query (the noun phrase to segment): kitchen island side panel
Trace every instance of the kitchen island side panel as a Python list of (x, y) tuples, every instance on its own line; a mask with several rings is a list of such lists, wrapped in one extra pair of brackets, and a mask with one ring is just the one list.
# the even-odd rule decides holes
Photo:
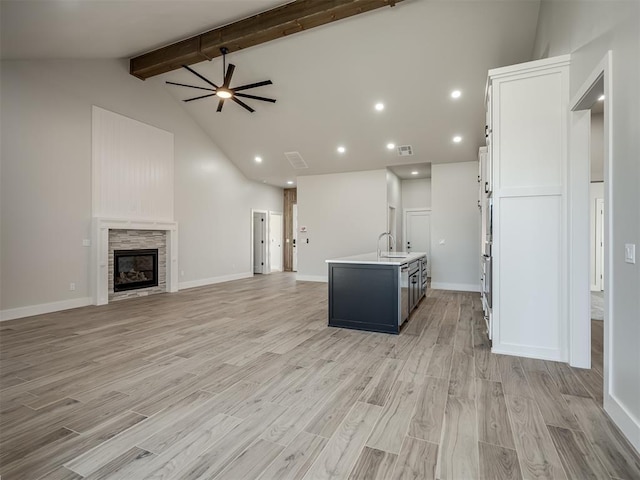
[(398, 320), (400, 313), (399, 296), (399, 267), (388, 265), (373, 265), (329, 263), (329, 303), (328, 322), (329, 326), (341, 327), (391, 333), (398, 333), (399, 329)]

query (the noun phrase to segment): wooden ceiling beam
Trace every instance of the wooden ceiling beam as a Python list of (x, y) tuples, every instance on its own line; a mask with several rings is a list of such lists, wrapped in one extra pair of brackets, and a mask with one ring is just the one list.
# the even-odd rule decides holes
[(130, 59), (130, 73), (143, 80), (147, 78), (181, 68), (184, 65), (190, 65), (221, 56), (220, 48), (226, 47), (229, 53), (264, 43), (335, 21), (386, 6), (392, 6), (403, 0), (297, 0), (290, 3), (216, 29), (189, 38)]

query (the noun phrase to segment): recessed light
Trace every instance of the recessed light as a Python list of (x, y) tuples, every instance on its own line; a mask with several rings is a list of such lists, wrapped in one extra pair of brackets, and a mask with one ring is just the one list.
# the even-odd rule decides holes
[(375, 105), (375, 109), (378, 111), (380, 111), (384, 110), (384, 104), (382, 103), (376, 103)]
[(459, 90), (453, 90), (450, 95), (451, 95), (452, 98), (456, 99), (460, 97), (461, 95), (461, 91)]
[(293, 185), (295, 183), (292, 181), (287, 181), (286, 183), (289, 185)]
[(387, 149), (392, 150), (395, 148), (395, 144), (393, 143), (388, 143), (386, 146)]
[(452, 139), (454, 143), (460, 143), (462, 141), (462, 137), (458, 135), (459, 136), (454, 136), (453, 139)]
[(412, 170), (411, 175), (418, 175), (419, 172), (417, 171), (413, 171)]
[(604, 94), (598, 97), (598, 101), (603, 101), (605, 100), (605, 96)]
[(346, 149), (344, 146), (340, 146), (337, 148), (337, 152), (340, 153), (345, 153)]
[(261, 163), (262, 161), (262, 157), (258, 156), (255, 157), (255, 162), (257, 163)]

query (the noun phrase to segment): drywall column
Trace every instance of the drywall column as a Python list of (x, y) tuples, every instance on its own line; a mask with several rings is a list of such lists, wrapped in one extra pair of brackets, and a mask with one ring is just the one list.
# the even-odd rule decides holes
[(436, 164), (432, 166), (431, 254), (432, 258), (431, 267), (432, 288), (437, 289), (471, 291), (480, 292), (480, 283), (479, 259), (481, 254), (478, 239), (480, 235), (480, 218), (478, 214), (477, 200), (478, 186), (477, 181), (478, 161), (460, 163)]
[(298, 280), (327, 281), (327, 266), (324, 260), (376, 251), (377, 235), (386, 230), (387, 214), (387, 184), (386, 169), (337, 174), (302, 176), (297, 179), (298, 221), (299, 231), (306, 227), (306, 232), (298, 232)]

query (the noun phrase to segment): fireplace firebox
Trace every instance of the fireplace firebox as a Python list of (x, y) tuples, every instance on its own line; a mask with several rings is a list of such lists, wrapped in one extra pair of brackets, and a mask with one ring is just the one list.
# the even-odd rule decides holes
[(158, 286), (158, 249), (139, 249), (137, 250), (114, 250), (114, 292)]

